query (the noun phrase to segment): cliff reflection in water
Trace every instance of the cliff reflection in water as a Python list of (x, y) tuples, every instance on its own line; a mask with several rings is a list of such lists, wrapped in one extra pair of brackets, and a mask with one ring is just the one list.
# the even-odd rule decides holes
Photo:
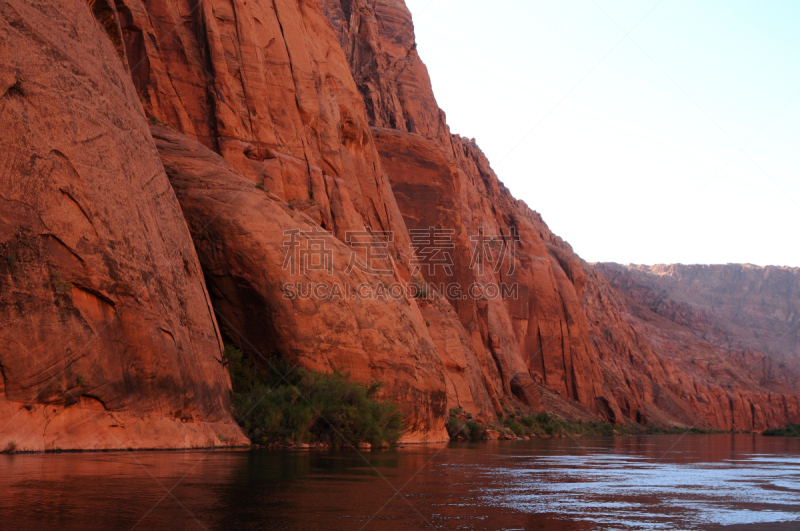
[(239, 451), (0, 455), (0, 518), (18, 529), (225, 529), (361, 529), (404, 529), (434, 526), (441, 529), (532, 529), (547, 530), (656, 529), (797, 530), (800, 522), (800, 440), (743, 435), (693, 435), (541, 440), (416, 447), (363, 454)]

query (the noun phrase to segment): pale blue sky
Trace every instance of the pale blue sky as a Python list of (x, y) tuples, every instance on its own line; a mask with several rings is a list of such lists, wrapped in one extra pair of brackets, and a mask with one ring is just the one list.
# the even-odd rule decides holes
[(406, 0), (415, 20), (419, 53), (428, 66), (439, 105), (446, 111), (452, 131), (478, 140), (500, 178), (516, 196), (541, 213), (554, 232), (566, 239), (585, 260), (630, 263), (744, 263), (800, 266), (800, 0), (755, 1), (712, 0)]

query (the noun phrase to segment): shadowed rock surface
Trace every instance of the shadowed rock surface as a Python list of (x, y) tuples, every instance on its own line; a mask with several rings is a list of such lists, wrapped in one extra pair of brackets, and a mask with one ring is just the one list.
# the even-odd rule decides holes
[[(320, 232), (309, 216), (290, 209), (289, 205), (273, 194), (260, 190), (239, 174), (219, 156), (195, 141), (165, 128), (153, 127), (153, 134), (195, 241), (221, 328), (232, 341), (254, 356), (265, 357), (282, 356), (311, 369), (328, 372), (338, 368), (348, 369), (355, 380), (368, 384), (374, 380), (385, 383), (385, 391), (402, 408), (408, 427), (404, 442), (447, 441), (445, 388), (442, 366), (422, 314), (415, 300), (358, 298), (358, 286), (369, 285), (377, 291), (384, 282), (355, 269), (349, 275), (344, 271), (350, 259), (350, 248), (330, 234)], [(298, 243), (302, 249), (309, 239), (325, 240), (332, 264), (332, 271), (312, 269), (295, 272), (283, 268), (286, 252), (284, 232), (288, 226), (299, 230)], [(297, 292), (305, 291), (307, 283), (332, 286), (323, 293), (330, 296), (335, 285), (344, 287), (341, 296), (327, 299), (312, 296), (290, 298), (285, 291), (287, 283), (300, 283)], [(395, 282), (400, 275), (389, 277)]]

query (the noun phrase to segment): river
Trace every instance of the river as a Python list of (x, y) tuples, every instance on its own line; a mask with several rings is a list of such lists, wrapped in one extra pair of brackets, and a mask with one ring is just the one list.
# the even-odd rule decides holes
[(410, 447), (359, 454), (354, 452), (224, 451), (83, 453), (0, 455), (0, 529), (254, 529), (461, 529), (465, 530), (526, 529), (547, 531), (650, 530), (800, 531), (800, 440), (749, 435), (664, 435), (471, 443)]

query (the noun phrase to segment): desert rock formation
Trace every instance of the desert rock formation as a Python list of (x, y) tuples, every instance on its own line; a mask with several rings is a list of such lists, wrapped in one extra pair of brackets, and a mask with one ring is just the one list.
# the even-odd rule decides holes
[(0, 282), (0, 451), (12, 444), (18, 450), (202, 447), (248, 443), (229, 413), (229, 378), (222, 364), (222, 346), (200, 267), (185, 221), (161, 163), (134, 87), (113, 43), (101, 29), (88, 4), (79, 0), (30, 2), (12, 0), (0, 4)]
[(627, 389), (626, 395), (634, 399), (635, 409), (655, 423), (675, 422), (699, 427), (755, 431), (796, 421), (800, 415), (797, 381), (800, 370), (798, 353), (797, 290), (800, 273), (797, 269), (740, 265), (687, 266), (621, 266), (614, 264), (599, 264), (592, 267), (596, 292), (586, 300), (590, 315), (594, 318), (594, 338), (615, 389)]
[[(357, 84), (364, 98), (376, 141), (406, 224), (411, 230), (435, 227), (453, 229), (457, 243), (453, 252), (454, 274), (462, 283), (518, 283), (520, 296), (501, 301), (450, 300), (481, 359), (492, 359), (497, 370), (489, 373), (487, 389), (493, 397), (505, 395), (520, 399), (518, 378), (529, 377), (545, 388), (582, 406), (585, 411), (611, 421), (757, 431), (798, 417), (797, 387), (787, 383), (798, 375), (796, 342), (786, 352), (760, 352), (751, 348), (732, 353), (723, 348), (730, 334), (708, 344), (685, 336), (684, 330), (659, 327), (635, 316), (635, 303), (609, 285), (608, 278), (582, 261), (564, 241), (552, 234), (539, 215), (512, 197), (498, 179), (475, 142), (450, 133), (444, 115), (436, 103), (426, 69), (417, 52), (410, 12), (401, 0), (339, 2), (328, 0), (323, 5), (348, 59)], [(472, 266), (477, 240), (488, 234), (510, 237), (519, 236), (515, 249), (519, 267), (511, 274), (502, 268), (493, 275), (478, 276)], [(707, 275), (703, 280), (711, 291), (724, 284), (732, 300), (749, 288), (730, 273), (714, 280)], [(760, 376), (774, 364), (789, 371), (782, 385), (770, 385)], [(794, 315), (785, 300), (761, 300), (760, 311)], [(729, 312), (708, 320), (700, 335), (720, 327), (719, 319), (733, 320)], [(784, 334), (785, 326), (777, 326), (772, 335)], [(546, 407), (558, 410), (560, 404), (549, 402)]]
[[(0, 0), (0, 256), (0, 446), (12, 441), (24, 449), (171, 448), (232, 445), (246, 442), (230, 415), (229, 384), (221, 355), (224, 340), (255, 356), (282, 356), (313, 370), (345, 369), (364, 384), (379, 379), (407, 417), (409, 442), (443, 441), (448, 410), (457, 407), (488, 423), (508, 409), (520, 407), (586, 419), (752, 431), (799, 421), (796, 270), (742, 266), (624, 266), (585, 263), (538, 215), (503, 186), (475, 141), (452, 134), (433, 94), (427, 70), (417, 52), (411, 15), (402, 0), (65, 0)], [(321, 267), (298, 267), (296, 252), (317, 253)], [(396, 286), (416, 289), (414, 296), (392, 297), (385, 292)], [(368, 248), (380, 251), (366, 268)], [(431, 253), (431, 238), (442, 247)]]
[[(357, 291), (367, 285), (376, 292), (390, 276), (377, 279), (357, 269), (346, 274), (351, 249), (332, 234), (321, 231), (309, 215), (293, 209), (276, 195), (257, 188), (215, 153), (190, 138), (164, 128), (154, 127), (152, 132), (194, 238), (221, 327), (227, 337), (251, 355), (273, 358), (280, 355), (311, 369), (328, 372), (338, 368), (349, 370), (353, 378), (368, 384), (375, 379), (385, 384), (385, 391), (402, 407), (409, 430), (405, 442), (439, 441), (448, 438), (444, 429), (446, 413), (445, 389), (442, 365), (415, 299), (359, 297)], [(296, 243), (300, 251), (311, 241), (323, 241), (330, 252), (331, 267), (301, 271), (283, 267), (286, 259), (286, 227), (298, 230)], [(299, 294), (306, 290), (308, 296), (288, 297), (287, 284)], [(339, 296), (332, 296), (336, 285), (343, 289)], [(325, 289), (306, 288), (310, 284)]]

